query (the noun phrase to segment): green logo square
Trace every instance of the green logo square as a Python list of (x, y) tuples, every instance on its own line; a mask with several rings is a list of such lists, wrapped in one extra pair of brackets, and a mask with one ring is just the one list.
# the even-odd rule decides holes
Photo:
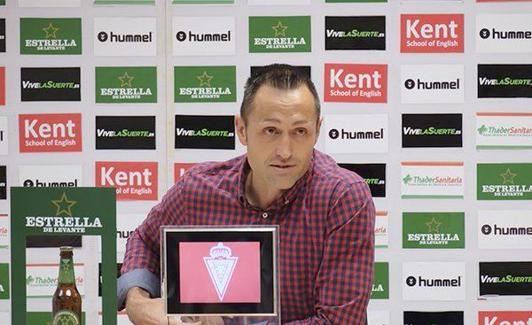
[(311, 20), (310, 16), (262, 16), (258, 17), (249, 17), (249, 53), (255, 53), (296, 52), (311, 52)]
[(372, 291), (370, 299), (389, 299), (389, 267), (388, 262), (374, 262), (374, 271), (373, 278)]
[(10, 290), (9, 283), (10, 285), (9, 272), (9, 264), (4, 263), (0, 263), (0, 300), (6, 300), (10, 298)]
[(188, 102), (186, 103), (205, 102), (236, 102), (236, 66), (176, 66), (174, 69), (174, 101), (177, 103)]
[(20, 53), (34, 55), (76, 55), (82, 53), (81, 18), (20, 18)]
[(425, 248), (429, 249), (448, 248), (465, 248), (465, 234), (464, 213), (456, 212), (416, 212), (414, 213), (403, 213), (403, 248)]
[(156, 67), (96, 67), (95, 73), (96, 81), (96, 87), (95, 92), (96, 103), (157, 103), (157, 74)]
[(505, 163), (501, 164), (477, 164), (477, 200), (532, 200), (532, 163)]

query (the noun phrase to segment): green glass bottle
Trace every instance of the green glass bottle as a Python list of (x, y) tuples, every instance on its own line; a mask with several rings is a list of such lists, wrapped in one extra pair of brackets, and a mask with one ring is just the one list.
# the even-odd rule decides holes
[(73, 251), (72, 247), (60, 247), (60, 257), (59, 270), (58, 285), (53, 297), (53, 313), (52, 315), (53, 325), (81, 325), (81, 313), (82, 305), (81, 296), (76, 286), (75, 279), (73, 257)]

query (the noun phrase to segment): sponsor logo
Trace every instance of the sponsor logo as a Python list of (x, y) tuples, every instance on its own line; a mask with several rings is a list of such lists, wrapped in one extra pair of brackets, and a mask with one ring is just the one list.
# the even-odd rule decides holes
[[(298, 72), (299, 73), (310, 79), (311, 79), (311, 66), (295, 66), (295, 68)], [(265, 66), (251, 66), (250, 70), (250, 74), (251, 76), (255, 76), (260, 73), (261, 73), (265, 70)]]
[(507, 164), (477, 164), (477, 200), (532, 200), (532, 164), (528, 163), (509, 163)]
[(405, 311), (404, 311), (403, 316), (403, 321), (404, 325), (424, 325), (428, 324), (435, 325), (443, 324), (464, 325), (464, 315), (463, 311), (454, 311), (432, 312)]
[(464, 213), (434, 212), (412, 212), (414, 213), (405, 212), (403, 215), (403, 248), (465, 248), (465, 236)]
[(370, 299), (389, 299), (389, 266), (387, 262), (375, 262), (373, 272), (373, 279), (372, 290), (371, 294)]
[(462, 114), (402, 114), (402, 148), (427, 147), (462, 147)]
[(158, 166), (157, 162), (109, 162), (97, 161), (95, 166), (96, 170), (96, 180), (95, 182), (97, 187), (116, 187), (117, 201), (140, 200), (157, 200), (158, 194)]
[(386, 197), (386, 164), (344, 164), (340, 163), (339, 166), (346, 169), (356, 173), (364, 179), (369, 186), (371, 191), (372, 197)]
[(4, 116), (0, 116), (0, 155), (7, 155), (8, 153), (8, 124), (8, 118)]
[(125, 4), (123, 5), (132, 4), (140, 4), (142, 5), (155, 4), (155, 0), (95, 0), (94, 3), (97, 4), (102, 5), (109, 4), (114, 5), (118, 5)]
[(81, 101), (80, 80), (80, 68), (21, 68), (21, 101)]
[(19, 114), (19, 149), (21, 153), (28, 152), (80, 152), (82, 148), (81, 114), (77, 113), (70, 114)]
[(174, 163), (174, 183), (178, 181), (180, 177), (182, 177), (188, 169), (189, 169), (195, 165), (195, 163)]
[(387, 100), (387, 65), (377, 64), (365, 65), (367, 64), (325, 64), (324, 71), (324, 101), (329, 102), (355, 102), (378, 103), (385, 103)]
[(403, 300), (438, 300), (442, 301), (457, 300), (464, 300), (465, 296), (465, 263), (457, 262), (415, 262), (411, 263), (403, 263)]
[(325, 118), (324, 130), (326, 151), (332, 153), (376, 153), (387, 152), (388, 148), (388, 116), (385, 114), (376, 114), (374, 115), (330, 115)]
[(81, 18), (20, 18), (20, 54), (47, 55), (64, 55), (81, 54), (82, 50), (81, 25)]
[(495, 211), (488, 210), (484, 211), (479, 211), (478, 228), (479, 247), (483, 249), (532, 249), (532, 226), (529, 222), (532, 215), (532, 211), (528, 210), (516, 210), (512, 211), (498, 210)]
[(174, 87), (175, 91), (174, 102), (236, 102), (236, 66), (213, 66), (185, 67), (181, 67), (174, 67)]
[(386, 50), (385, 20), (385, 16), (355, 16), (351, 17), (339, 16), (325, 16), (325, 50)]
[(7, 168), (5, 165), (3, 166), (0, 165), (0, 200), (5, 200), (7, 197), (7, 187), (6, 168)]
[(478, 64), (478, 98), (501, 98), (532, 97), (532, 65), (500, 64), (494, 65)]
[(532, 113), (490, 112), (476, 112), (476, 118), (477, 126), (476, 131), (477, 149), (517, 149), (532, 148)]
[(175, 149), (235, 149), (235, 141), (234, 116), (210, 116), (188, 115), (175, 115)]
[(96, 67), (96, 103), (157, 103), (157, 74), (156, 67)]
[(476, 42), (477, 52), (486, 53), (521, 53), (532, 52), (532, 23), (531, 25), (532, 15), (518, 14), (480, 14), (476, 16)]
[(463, 65), (403, 65), (401, 68), (401, 99), (402, 103), (464, 103), (464, 69)]
[(0, 106), (1, 106), (5, 105), (6, 101), (5, 86), (6, 86), (5, 79), (5, 67), (0, 67)]
[[(57, 287), (58, 279), (58, 274), (59, 264), (26, 264), (26, 287), (27, 297), (34, 298), (45, 298), (52, 297)], [(80, 263), (74, 263), (74, 270), (76, 286), (81, 296), (83, 297), (85, 293), (84, 286), (85, 281), (84, 274), (84, 264)]]
[(464, 14), (401, 14), (401, 53), (464, 53)]
[(155, 116), (96, 116), (96, 128), (95, 132), (96, 140), (96, 150), (103, 149), (156, 149)]
[(527, 296), (532, 295), (532, 262), (479, 262), (479, 272), (480, 296)]
[(9, 235), (10, 237), (10, 219), (9, 219), (7, 214), (0, 214), (0, 249), (7, 249), (9, 248), (10, 240)]
[(2, 53), (6, 52), (6, 20), (4, 19), (0, 19), (0, 53)]
[(173, 17), (172, 23), (173, 46), (173, 56), (208, 55), (231, 55), (235, 54), (235, 21), (234, 17), (186, 17)]
[(10, 297), (10, 289), (9, 264), (5, 263), (0, 263), (0, 300), (8, 300)]
[(375, 226), (375, 248), (384, 248), (388, 247), (388, 211), (376, 211)]
[(532, 324), (532, 311), (479, 311), (478, 316), (478, 325), (527, 325)]
[(326, 3), (358, 3), (375, 2), (387, 2), (387, 0), (325, 0)]
[(311, 43), (310, 16), (261, 16), (259, 17), (249, 17), (249, 53), (278, 52), (311, 52)]
[(463, 198), (464, 192), (464, 167), (463, 162), (401, 162), (401, 198), (429, 199), (433, 198), (440, 199), (448, 199)]
[(18, 0), (18, 3), (20, 7), (80, 7), (81, 1), (82, 0)]
[(31, 187), (75, 187), (82, 186), (82, 167), (79, 165), (49, 165), (47, 166), (19, 166), (19, 182), (18, 186)]
[(156, 46), (157, 42), (156, 35), (156, 19), (149, 17), (129, 17), (125, 18), (107, 17), (98, 17), (94, 19), (94, 52), (96, 56), (155, 56), (157, 52)]
[(234, 0), (173, 0), (172, 3), (175, 4), (230, 4), (234, 3)]

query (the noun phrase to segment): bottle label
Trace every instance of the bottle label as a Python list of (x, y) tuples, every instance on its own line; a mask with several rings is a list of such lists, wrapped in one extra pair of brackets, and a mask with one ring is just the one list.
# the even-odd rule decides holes
[(53, 319), (53, 325), (80, 325), (80, 322), (78, 317), (76, 314), (69, 310), (60, 310), (60, 311), (56, 313)]

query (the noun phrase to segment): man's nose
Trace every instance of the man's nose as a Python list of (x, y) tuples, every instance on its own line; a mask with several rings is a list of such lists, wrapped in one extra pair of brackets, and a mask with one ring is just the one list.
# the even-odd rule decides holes
[(286, 133), (281, 136), (277, 145), (277, 154), (281, 159), (286, 160), (290, 159), (292, 155), (292, 141), (289, 134)]

